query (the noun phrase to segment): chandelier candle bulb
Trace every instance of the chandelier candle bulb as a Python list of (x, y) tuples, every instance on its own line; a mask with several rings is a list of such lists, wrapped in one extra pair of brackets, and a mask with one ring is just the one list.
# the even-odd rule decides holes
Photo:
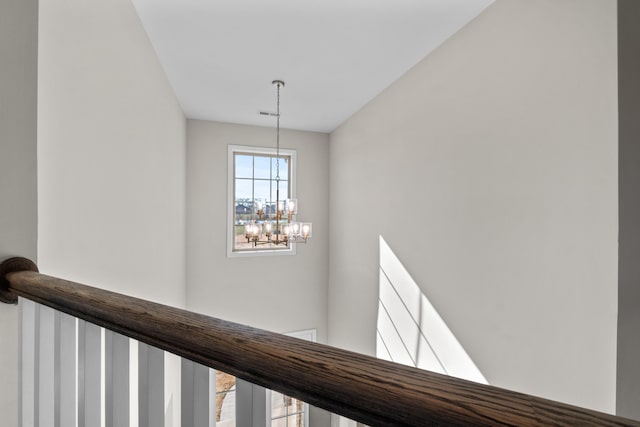
[(300, 223), (296, 222), (292, 222), (291, 225), (291, 234), (294, 239), (297, 239), (300, 235)]
[(302, 237), (305, 241), (312, 236), (312, 224), (310, 223), (302, 223)]
[(297, 199), (289, 199), (287, 205), (288, 208), (288, 212), (294, 214), (294, 215), (297, 214)]
[(263, 203), (259, 201), (257, 202), (256, 203), (256, 212), (259, 218), (262, 218), (264, 214), (264, 210)]
[(261, 233), (261, 226), (258, 224), (254, 223), (252, 224), (251, 225), (251, 236), (252, 240), (256, 241), (259, 240)]
[(287, 202), (287, 212), (288, 222), (292, 222), (293, 218), (293, 216), (297, 214), (297, 200), (295, 199), (288, 199)]

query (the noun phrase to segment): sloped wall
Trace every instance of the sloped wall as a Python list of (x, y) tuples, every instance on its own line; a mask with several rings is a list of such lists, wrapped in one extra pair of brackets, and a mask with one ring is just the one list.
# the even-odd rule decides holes
[(329, 297), (329, 343), (374, 355), (378, 281), (377, 236), (383, 236), (491, 384), (610, 412), (615, 408), (617, 277), (617, 122), (616, 1), (595, 0), (499, 0), (331, 134), (330, 213), (331, 231)]

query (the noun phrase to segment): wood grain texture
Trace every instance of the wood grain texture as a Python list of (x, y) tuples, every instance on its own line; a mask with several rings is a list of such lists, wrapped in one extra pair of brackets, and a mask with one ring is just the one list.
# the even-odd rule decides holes
[(98, 289), (29, 271), (7, 273), (10, 292), (38, 302), (210, 367), (224, 371), (250, 382), (296, 397), (314, 405), (372, 426), (640, 426), (638, 422), (490, 386), (475, 383), (389, 362), (368, 356), (298, 339), (115, 293)]

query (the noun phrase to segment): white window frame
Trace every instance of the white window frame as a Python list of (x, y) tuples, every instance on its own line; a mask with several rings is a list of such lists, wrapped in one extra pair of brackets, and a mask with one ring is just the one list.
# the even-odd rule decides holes
[[(292, 337), (316, 343), (317, 339), (317, 329), (309, 329), (283, 334)], [(271, 427), (272, 423), (271, 404), (272, 394), (271, 396), (272, 390), (266, 388), (266, 427)], [(304, 427), (309, 427), (309, 404), (303, 401), (304, 423)]]
[[(263, 256), (296, 255), (296, 243), (290, 243), (288, 249), (262, 249), (239, 251), (234, 251), (234, 241), (235, 237), (234, 233), (235, 187), (235, 170), (234, 157), (235, 153), (243, 153), (257, 155), (270, 155), (274, 156), (278, 153), (276, 148), (235, 145), (228, 145), (228, 171), (227, 175), (228, 179), (227, 202), (227, 256), (230, 258)], [(290, 172), (289, 181), (290, 193), (289, 198), (296, 198), (296, 151), (292, 149), (284, 149), (280, 148), (279, 155), (290, 157)]]

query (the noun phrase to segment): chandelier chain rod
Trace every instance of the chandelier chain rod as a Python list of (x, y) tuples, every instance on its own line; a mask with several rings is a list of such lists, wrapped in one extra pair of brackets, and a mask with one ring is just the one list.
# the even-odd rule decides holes
[(281, 85), (280, 82), (276, 82), (277, 94), (277, 109), (276, 113), (277, 129), (277, 143), (276, 162), (277, 166), (276, 177), (276, 241), (279, 241), (280, 235), (280, 201), (279, 197), (280, 193), (279, 157), (280, 126), (280, 89)]
[(280, 83), (277, 83), (277, 110), (276, 114), (277, 120), (277, 154), (276, 152), (277, 167), (276, 180), (279, 189), (279, 182), (280, 178), (279, 173), (279, 156), (280, 124)]

